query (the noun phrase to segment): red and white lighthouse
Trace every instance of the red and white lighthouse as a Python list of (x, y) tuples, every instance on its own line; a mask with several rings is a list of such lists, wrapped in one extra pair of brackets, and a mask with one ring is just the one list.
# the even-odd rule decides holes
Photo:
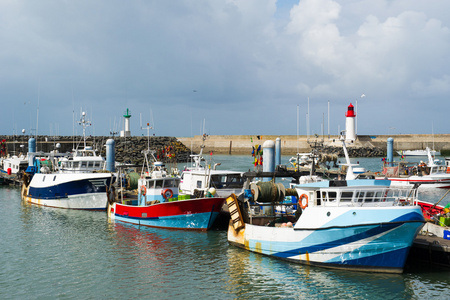
[(355, 141), (356, 139), (355, 125), (355, 121), (356, 115), (354, 111), (354, 107), (350, 102), (350, 104), (346, 113), (346, 140), (351, 141)]

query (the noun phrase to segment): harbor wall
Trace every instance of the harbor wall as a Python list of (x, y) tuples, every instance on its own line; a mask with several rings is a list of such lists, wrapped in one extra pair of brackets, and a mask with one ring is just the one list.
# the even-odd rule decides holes
[[(252, 146), (261, 145), (267, 140), (271, 140), (275, 141), (278, 136), (281, 140), (281, 150), (283, 155), (293, 155), (299, 152), (309, 152), (313, 143), (321, 143), (326, 147), (341, 147), (342, 145), (338, 136), (323, 136), (313, 137), (301, 136), (289, 135), (263, 135), (259, 136), (253, 135), (209, 135), (204, 142), (204, 152), (208, 152), (212, 151), (217, 154), (247, 154), (252, 152)], [(443, 134), (427, 135), (416, 134), (412, 135), (359, 135), (354, 143), (347, 143), (348, 148), (380, 148), (386, 151), (387, 145), (387, 139), (391, 136), (394, 140), (394, 150), (404, 150), (425, 149), (427, 146), (433, 149), (433, 142), (435, 150), (439, 150), (450, 153), (450, 134)], [(177, 139), (193, 151), (198, 152), (203, 141), (201, 136), (195, 136), (193, 137), (178, 137)]]

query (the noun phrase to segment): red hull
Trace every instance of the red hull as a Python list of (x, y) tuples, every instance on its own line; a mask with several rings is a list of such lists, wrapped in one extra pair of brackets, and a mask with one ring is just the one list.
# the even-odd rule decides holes
[(417, 202), (420, 207), (421, 207), (422, 211), (423, 214), (426, 219), (433, 219), (433, 216), (436, 215), (443, 213), (444, 207), (439, 205), (436, 205), (436, 206), (432, 203), (427, 202), (423, 201), (419, 201)]
[(116, 203), (116, 208), (114, 212), (116, 215), (125, 216), (133, 218), (142, 218), (142, 214), (146, 214), (146, 218), (155, 218), (191, 214), (208, 213), (215, 212), (219, 213), (226, 198), (200, 198), (198, 199), (182, 200), (178, 201), (161, 203), (148, 206), (133, 206)]

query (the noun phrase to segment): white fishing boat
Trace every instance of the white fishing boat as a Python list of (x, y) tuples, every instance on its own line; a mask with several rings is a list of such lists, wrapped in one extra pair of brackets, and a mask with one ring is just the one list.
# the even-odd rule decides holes
[(395, 166), (391, 163), (386, 163), (383, 168), (383, 171), (375, 178), (382, 179), (386, 178), (392, 181), (392, 186), (410, 186), (414, 183), (421, 183), (419, 189), (440, 188), (450, 188), (450, 169), (447, 164), (439, 160), (435, 160), (431, 150), (427, 147), (426, 150), (428, 159), (427, 163), (421, 162), (417, 165), (413, 165), (403, 162), (398, 162)]
[(242, 176), (243, 172), (227, 170), (222, 170), (215, 168), (221, 163), (213, 163), (211, 159), (208, 165), (202, 154), (203, 150), (203, 146), (202, 146), (199, 154), (194, 154), (190, 156), (193, 162), (192, 166), (185, 169), (182, 173), (179, 186), (181, 194), (189, 194), (193, 195), (197, 194), (199, 196), (204, 195), (210, 188), (214, 188), (218, 196), (226, 197), (232, 193), (237, 193), (241, 192), (244, 184)]
[(84, 149), (75, 149), (70, 157), (66, 157), (59, 161), (50, 156), (48, 163), (42, 166), (39, 159), (35, 159), (35, 166), (25, 179), (22, 188), (22, 196), (25, 201), (33, 204), (60, 208), (94, 210), (105, 210), (107, 206), (106, 186), (109, 186), (115, 175), (106, 170), (106, 162), (104, 158), (98, 155), (95, 150), (90, 147), (86, 146), (86, 139), (85, 128), (87, 123), (85, 119), (85, 114), (83, 111), (81, 122), (83, 126), (83, 131)]
[(15, 156), (8, 157), (1, 159), (1, 167), (0, 172), (5, 173), (9, 175), (13, 174), (17, 174), (21, 172), (25, 171), (28, 165), (28, 160), (26, 156), (22, 155), (18, 156), (14, 155)]
[[(402, 156), (427, 156), (428, 154), (427, 149), (422, 149), (424, 150), (403, 150), (397, 151), (398, 154)], [(430, 150), (431, 155), (436, 156), (440, 156), (441, 154), (441, 152), (436, 150)]]
[(290, 165), (294, 168), (303, 167), (307, 167), (311, 168), (313, 163), (317, 166), (319, 161), (319, 157), (313, 153), (311, 152), (309, 153), (297, 153), (296, 156), (291, 157), (289, 160)]
[[(231, 215), (231, 219), (227, 234), (229, 243), (250, 251), (298, 263), (333, 268), (375, 272), (401, 273), (411, 246), (415, 237), (422, 227), (425, 221), (420, 207), (416, 205), (417, 190), (392, 188), (389, 180), (351, 179), (356, 174), (351, 174), (352, 164), (348, 168), (350, 174), (346, 180), (321, 181), (295, 185), (294, 190), (286, 190), (285, 195), (296, 192), (298, 200), (296, 217), (274, 214), (274, 207), (284, 199), (283, 189), (274, 190), (276, 185), (272, 185), (272, 189), (263, 188), (258, 192), (249, 189), (237, 197), (232, 195), (226, 199)], [(264, 209), (251, 209), (257, 206)], [(346, 152), (345, 144), (343, 140), (344, 151)]]

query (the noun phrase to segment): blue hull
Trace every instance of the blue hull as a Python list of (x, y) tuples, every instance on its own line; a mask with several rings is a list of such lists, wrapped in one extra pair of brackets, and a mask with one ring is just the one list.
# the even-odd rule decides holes
[[(333, 228), (299, 233), (298, 242), (294, 236), (293, 241), (270, 241), (262, 239), (249, 239), (245, 248), (263, 254), (302, 263), (348, 269), (350, 268), (372, 270), (378, 269), (383, 271), (390, 270), (397, 273), (402, 271), (413, 240), (423, 224), (419, 222), (399, 223), (373, 225), (367, 225), (344, 228)], [(304, 239), (300, 235), (305, 235)]]
[(187, 214), (180, 215), (160, 217), (150, 218), (140, 218), (124, 217), (117, 215), (114, 218), (119, 221), (130, 223), (143, 226), (163, 228), (178, 229), (204, 230), (209, 229), (219, 214), (220, 213), (214, 212), (209, 212), (185, 215)]
[[(71, 196), (74, 196), (86, 194), (106, 194), (106, 186), (111, 184), (111, 176), (100, 179), (85, 179), (61, 183), (46, 187), (35, 187), (30, 184), (28, 196), (35, 199), (56, 199), (67, 198)], [(102, 184), (98, 184), (99, 180), (101, 180)]]

